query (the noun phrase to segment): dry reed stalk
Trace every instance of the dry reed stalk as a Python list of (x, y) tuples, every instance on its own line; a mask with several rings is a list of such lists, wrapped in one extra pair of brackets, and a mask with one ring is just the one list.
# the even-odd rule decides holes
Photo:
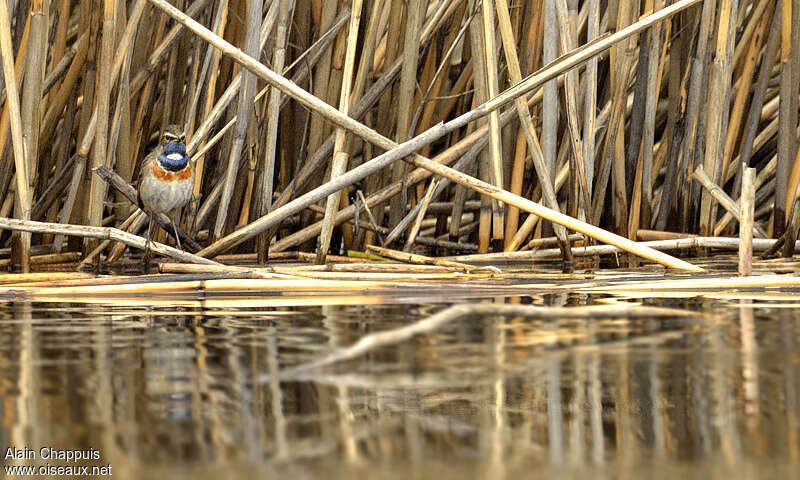
[(751, 40), (757, 29), (765, 18), (770, 17), (764, 15), (768, 7), (773, 9), (773, 14), (778, 2), (767, 0), (757, 0), (759, 2), (753, 1), (751, 9), (747, 23), (740, 35), (734, 52), (733, 65), (735, 71), (741, 71), (741, 63), (745, 58), (751, 44)]
[[(78, 200), (78, 191), (83, 184), (87, 158), (94, 134), (96, 124), (97, 116), (93, 116), (93, 121), (90, 120), (85, 132), (82, 142), (77, 149), (75, 165), (73, 169), (73, 174), (68, 192), (61, 209), (58, 219), (60, 223), (69, 223), (73, 213), (73, 210)], [(60, 251), (63, 240), (63, 236), (57, 235), (53, 239), (55, 251)]]
[[(30, 22), (29, 16), (27, 21), (26, 21), (16, 58), (14, 61), (14, 70), (18, 83), (22, 80), (27, 57), (27, 49), (29, 44)], [(10, 119), (9, 112), (9, 106), (6, 102), (3, 107), (2, 118), (0, 121), (0, 144), (4, 150), (8, 139)], [(9, 168), (8, 173), (12, 172)]]
[[(460, 29), (450, 28), (444, 42), (446, 50), (439, 61), (437, 69), (424, 93), (420, 95), (418, 105), (410, 126), (410, 130), (418, 134), (434, 123), (433, 119), (436, 114), (441, 118), (445, 112), (438, 110), (442, 107), (437, 98), (445, 88), (448, 75), (454, 55), (463, 45), (462, 40), (467, 31), (474, 13), (468, 13), (464, 11), (465, 7), (462, 1), (462, 5), (457, 12), (455, 17), (462, 16), (462, 25)], [(426, 66), (432, 66), (436, 60), (435, 51), (430, 49)], [(422, 151), (427, 157), (427, 148)], [(452, 90), (457, 90), (455, 83)]]
[[(355, 62), (355, 51), (361, 15), (362, 0), (355, 0), (352, 6), (343, 73), (342, 87), (340, 92), (339, 109), (346, 116), (349, 111), (350, 98), (353, 76), (353, 70)], [(340, 202), (340, 192), (336, 192), (327, 197), (322, 229), (318, 242), (316, 264), (324, 264), (327, 253), (329, 249), (334, 226), (334, 218)], [(345, 149), (346, 131), (341, 128), (337, 128), (335, 133), (334, 152), (330, 170), (330, 179), (332, 180), (340, 176), (346, 169), (349, 156)]]
[[(29, 176), (27, 163), (24, 150), (19, 98), (14, 65), (10, 26), (8, 14), (8, 5), (4, 3), (0, 8), (0, 54), (2, 58), (6, 97), (10, 117), (13, 149), (16, 177), (16, 186), (15, 209), (18, 213), (18, 218), (23, 221), (30, 219), (32, 199), (28, 181)], [(12, 257), (19, 265), (22, 273), (28, 273), (30, 269), (30, 257), (31, 237), (29, 233), (20, 233), (14, 237), (12, 245)]]
[[(711, 175), (711, 180), (716, 183), (720, 182), (722, 163), (721, 158), (724, 152), (724, 132), (728, 123), (729, 106), (728, 97), (731, 85), (733, 44), (735, 37), (735, 26), (738, 0), (724, 0), (719, 10), (715, 54), (711, 66), (709, 84), (709, 92), (713, 92), (709, 97), (706, 118), (704, 169)], [(707, 235), (711, 233), (716, 215), (716, 204), (708, 191), (702, 191), (700, 218), (700, 235)]]
[[(466, 179), (464, 175), (457, 172), (452, 172), (441, 167), (428, 164), (427, 168), (456, 181), (460, 181), (471, 186), (494, 196), (500, 200), (515, 204), (528, 211), (561, 224), (569, 228), (609, 244), (615, 245), (639, 256), (653, 260), (666, 265), (693, 271), (701, 271), (694, 267), (681, 261), (675, 262), (673, 258), (667, 259), (660, 255), (655, 257), (651, 252), (647, 251), (645, 255), (638, 255), (646, 252), (634, 243), (617, 235), (573, 218), (550, 210), (526, 199), (519, 198), (507, 192), (498, 190), (483, 182), (473, 179)], [(414, 163), (423, 163), (416, 159)]]
[[(414, 239), (414, 244), (432, 248), (446, 249), (460, 251), (473, 251), (477, 250), (477, 245), (471, 243), (467, 243), (443, 240), (426, 236), (421, 236), (417, 235)], [(389, 232), (388, 228), (377, 225), (374, 218), (369, 222), (361, 220), (357, 221), (360, 227), (377, 234), (386, 236)], [(287, 248), (277, 242), (276, 246), (280, 248)], [(342, 220), (342, 222), (347, 221), (353, 220)], [(341, 221), (337, 217), (337, 222)], [(298, 242), (296, 240), (292, 243)]]
[[(755, 168), (745, 168), (743, 176), (741, 198), (741, 213), (739, 238), (740, 238), (738, 271), (740, 276), (750, 276), (752, 273), (752, 247), (754, 219), (755, 173)], [(794, 239), (791, 239), (791, 245), (794, 245)]]
[[(608, 126), (612, 133), (606, 137), (606, 154), (611, 160), (613, 178), (613, 190), (611, 210), (613, 214), (615, 229), (621, 235), (627, 237), (628, 233), (629, 204), (628, 195), (629, 186), (634, 179), (629, 178), (625, 151), (626, 141), (624, 129), (627, 100), (627, 74), (629, 67), (632, 74), (635, 70), (635, 63), (634, 54), (636, 46), (635, 38), (622, 43), (621, 50), (617, 57), (622, 56), (621, 60), (616, 58), (613, 81), (617, 82), (618, 93), (624, 94), (615, 98), (621, 114), (617, 117), (617, 122), (613, 122)], [(619, 2), (617, 16), (617, 27), (631, 23), (638, 14), (640, 6), (638, 2)], [(638, 151), (641, 122), (633, 118), (632, 112), (632, 119), (631, 138), (628, 144), (632, 154), (628, 157), (633, 157)], [(634, 102), (641, 104), (642, 95), (634, 95)], [(636, 82), (641, 82), (642, 77), (638, 77)]]
[[(375, 282), (365, 281), (353, 282), (329, 280), (294, 279), (285, 277), (275, 278), (244, 278), (243, 272), (233, 271), (234, 278), (224, 278), (229, 274), (223, 273), (208, 273), (201, 276), (187, 275), (175, 276), (171, 275), (144, 277), (147, 282), (104, 284), (50, 287), (4, 286), (0, 287), (0, 295), (16, 294), (34, 298), (60, 295), (73, 297), (106, 296), (117, 295), (132, 296), (155, 292), (198, 292), (202, 291), (219, 292), (238, 290), (256, 291), (262, 294), (269, 292), (312, 294), (316, 292), (351, 292), (366, 289), (392, 289), (395, 285), (390, 282)], [(159, 277), (166, 277), (163, 281), (159, 281)]]
[[(725, 179), (730, 168), (736, 166), (732, 161), (734, 153), (734, 148), (740, 138), (740, 130), (746, 116), (744, 111), (746, 104), (750, 97), (751, 87), (753, 80), (753, 76), (767, 28), (771, 23), (772, 14), (774, 9), (770, 9), (766, 16), (758, 22), (758, 27), (752, 37), (741, 73), (739, 77), (739, 84), (736, 90), (736, 94), (731, 111), (724, 151), (722, 171)], [(768, 3), (762, 1), (761, 4)]]
[(450, 273), (453, 271), (446, 267), (431, 265), (418, 265), (406, 263), (391, 263), (387, 262), (379, 263), (365, 263), (350, 263), (340, 264), (336, 263), (327, 265), (313, 265), (293, 267), (295, 271), (301, 272), (306, 271), (320, 271), (341, 273), (350, 272), (375, 273), (403, 273), (407, 274), (414, 273)]
[[(59, 0), (56, 14), (58, 19), (51, 51), (50, 66), (46, 70), (52, 73), (47, 75), (44, 88), (45, 91), (49, 90), (48, 83), (51, 87), (58, 79), (52, 79), (52, 83), (47, 80), (51, 78), (51, 74), (60, 71), (58, 70), (67, 68), (61, 64), (69, 65), (70, 61), (69, 59), (70, 53), (67, 49), (67, 38), (69, 31), (69, 27), (71, 4), (70, 0)], [(43, 102), (46, 106), (49, 102), (49, 98), (45, 98)], [(74, 55), (74, 51), (70, 52)]]
[(159, 272), (165, 274), (221, 274), (231, 279), (299, 279), (299, 277), (294, 275), (290, 275), (274, 272), (272, 268), (268, 267), (259, 267), (261, 268), (222, 265), (207, 265), (176, 263), (159, 263), (158, 268)]
[[(777, 160), (777, 155), (774, 155), (758, 173), (755, 183), (755, 187), (757, 191), (767, 182), (770, 177), (774, 176)], [(727, 211), (724, 216), (717, 221), (714, 230), (714, 234), (719, 235), (728, 225), (733, 220), (733, 216)]]
[(796, 197), (790, 210), (790, 216), (787, 223), (787, 228), (782, 237), (784, 240), (782, 256), (788, 258), (793, 258), (798, 232), (800, 229), (800, 197)]
[(786, 213), (787, 207), (794, 199), (788, 197), (788, 189), (789, 176), (792, 168), (791, 163), (794, 159), (797, 146), (796, 134), (797, 122), (797, 78), (793, 78), (794, 58), (792, 54), (794, 36), (792, 22), (797, 14), (794, 10), (793, 0), (781, 0), (781, 21), (780, 25), (781, 35), (780, 64), (780, 97), (778, 147), (778, 162), (776, 170), (775, 209), (773, 215), (773, 235), (778, 236), (783, 234), (787, 221)]
[[(213, 54), (210, 65), (206, 99), (204, 109), (203, 118), (208, 118), (214, 106), (214, 98), (218, 73), (218, 66), (222, 57), (222, 52), (217, 49), (213, 49)], [(219, 6), (219, 21), (215, 21), (215, 31), (221, 38), (224, 34), (225, 28), (227, 24), (228, 0), (222, 0)], [(193, 195), (197, 198), (199, 196), (204, 176), (205, 168), (205, 160), (201, 157), (198, 161), (195, 166), (194, 186)], [(190, 142), (187, 146), (187, 155), (192, 153), (191, 144), (194, 143), (197, 147), (196, 139), (205, 137), (198, 135), (191, 135)], [(241, 82), (241, 75), (237, 77), (239, 82)]]
[[(522, 191), (525, 171), (525, 162), (527, 151), (526, 141), (524, 133), (524, 127), (521, 125), (517, 132), (514, 148), (514, 154), (510, 180), (509, 181), (509, 191), (517, 195), (523, 195)], [(519, 229), (519, 210), (515, 208), (507, 208), (504, 222), (505, 228), (503, 250), (507, 249), (513, 237)]]
[[(584, 82), (586, 91), (584, 97), (583, 149), (584, 166), (589, 197), (592, 193), (595, 164), (595, 129), (597, 94), (597, 80), (598, 58), (592, 58), (587, 62)], [(600, 30), (599, 0), (587, 0), (588, 17), (587, 22), (587, 42), (592, 42), (598, 37)], [(587, 211), (587, 216), (593, 212)], [(586, 209), (590, 209), (589, 204)]]
[[(660, 79), (658, 73), (661, 54), (661, 40), (662, 24), (657, 24), (648, 32), (649, 50), (647, 58), (647, 73), (646, 100), (644, 116), (644, 128), (642, 149), (641, 202), (641, 216), (636, 216), (637, 227), (629, 229), (629, 235), (635, 235), (639, 223), (649, 227), (652, 223), (652, 214), (654, 209), (653, 198), (653, 184), (658, 171), (654, 172), (653, 161), (653, 153), (656, 124), (656, 111), (660, 88)], [(664, 0), (655, 0), (653, 7), (654, 11), (660, 10), (664, 4)]]
[[(542, 152), (547, 174), (549, 181), (541, 183), (544, 191), (546, 184), (554, 182), (554, 178), (557, 167), (556, 161), (558, 144), (558, 138), (557, 131), (559, 119), (558, 92), (558, 85), (553, 79), (544, 84), (543, 89), (542, 120)], [(542, 61), (545, 65), (553, 63), (558, 55), (558, 26), (556, 8), (557, 0), (543, 0), (544, 7), (543, 46)], [(558, 237), (563, 235), (557, 233)]]
[[(495, 27), (494, 2), (490, 0), (482, 0), (483, 40), (483, 53), (485, 57), (486, 84), (487, 92), (486, 99), (491, 100), (499, 93), (498, 76), (499, 72), (498, 67), (495, 43)], [(491, 169), (491, 183), (500, 189), (504, 188), (504, 182), (503, 175), (504, 167), (499, 118), (499, 112), (495, 110), (489, 114)], [(502, 203), (492, 201), (492, 241), (503, 241), (504, 235), (504, 226), (505, 208)]]
[[(259, 179), (260, 188), (256, 214), (262, 216), (269, 212), (272, 206), (272, 196), (274, 180), (274, 170), (277, 148), (278, 121), (280, 116), (281, 95), (279, 89), (271, 89), (267, 111), (267, 134), (265, 150), (263, 171)], [(275, 40), (275, 46), (273, 54), (273, 68), (281, 74), (284, 68), (289, 31), (295, 4), (294, 0), (281, 1)], [(256, 246), (259, 257), (259, 263), (264, 263), (267, 258), (267, 252), (269, 240), (266, 235), (261, 235), (257, 238)]]
[(11, 283), (16, 284), (22, 284), (32, 282), (66, 280), (79, 279), (88, 279), (93, 278), (93, 275), (82, 272), (48, 272), (44, 273), (33, 273), (21, 274), (17, 273), (13, 274), (0, 274), (0, 284), (7, 284)]
[[(702, 166), (698, 166), (693, 175), (693, 176), (705, 189), (716, 200), (741, 223), (742, 214), (738, 204), (725, 193), (723, 189), (711, 181)], [(759, 237), (764, 238), (769, 237), (765, 231), (758, 224), (754, 224), (752, 227)]]
[[(225, 270), (225, 266), (221, 269), (214, 265), (184, 264), (165, 264), (185, 267), (183, 274), (150, 274), (133, 276), (125, 275), (106, 276), (98, 277), (85, 275), (81, 277), (58, 279), (51, 281), (41, 281), (29, 282), (24, 286), (31, 287), (102, 287), (108, 293), (114, 294), (114, 286), (123, 286), (130, 292), (141, 291), (146, 292), (146, 285), (153, 284), (156, 290), (167, 290), (164, 284), (168, 284), (174, 288), (175, 284), (217, 279), (240, 279), (253, 278), (251, 275), (231, 269)], [(149, 298), (153, 302), (155, 298)], [(87, 289), (89, 293), (92, 289)]]
[[(80, 252), (68, 252), (66, 253), (61, 253), (37, 255), (31, 255), (31, 266), (70, 263), (77, 262), (80, 258)], [(11, 262), (9, 259), (0, 259), (0, 267), (8, 267)]]
[[(601, 157), (593, 200), (592, 219), (595, 223), (599, 223), (604, 209), (606, 192), (613, 165), (614, 173), (613, 180), (613, 199), (619, 198), (617, 192), (624, 189), (624, 174), (618, 173), (621, 168), (616, 160), (619, 156), (617, 138), (619, 131), (618, 125), (623, 118), (625, 106), (625, 94), (628, 81), (628, 74), (633, 72), (631, 55), (622, 55), (619, 66), (613, 70), (613, 92), (611, 98), (611, 111), (609, 125), (604, 148), (604, 153)], [(621, 207), (615, 207), (616, 203), (611, 206), (612, 211)], [(620, 201), (625, 202), (624, 195)], [(623, 224), (619, 220), (617, 224)]]
[[(704, 248), (710, 248), (724, 250), (738, 250), (740, 242), (739, 238), (731, 237), (706, 237), (693, 236), (670, 239), (646, 241), (639, 244), (662, 251)], [(488, 262), (550, 260), (558, 258), (561, 254), (560, 249), (553, 248), (530, 251), (523, 251), (453, 256), (442, 258), (464, 262)], [(617, 247), (609, 245), (591, 245), (593, 246), (572, 247), (572, 254), (577, 257), (581, 257), (605, 255), (616, 255), (625, 252)], [(754, 238), (752, 246), (754, 251), (767, 251), (775, 246), (779, 240)], [(800, 242), (795, 242), (796, 247)]]
[(436, 285), (446, 282), (450, 283), (491, 279), (497, 282), (497, 277), (486, 274), (452, 272), (432, 273), (415, 273), (369, 272), (338, 272), (326, 271), (322, 272), (308, 271), (286, 270), (298, 278), (305, 278), (319, 280), (345, 281), (354, 282), (387, 282), (408, 283), (415, 282), (417, 288), (427, 285)]
[[(403, 234), (412, 222), (421, 224), (424, 219), (424, 203), (420, 202), (391, 230), (382, 243), (384, 247)], [(468, 170), (470, 165), (474, 162), (476, 157), (482, 152), (486, 142), (486, 138), (482, 137), (454, 164), (453, 168), (460, 171)], [(430, 182), (425, 194), (424, 198), (432, 199), (444, 191), (451, 183), (449, 179), (434, 178)], [(415, 171), (408, 175), (403, 182), (399, 182), (403, 187), (407, 185), (413, 185), (417, 183), (418, 175), (424, 173)], [(504, 113), (501, 124), (505, 124), (510, 117)], [(485, 204), (482, 200), (477, 210), (480, 210)], [(462, 215), (458, 212), (458, 223)], [(484, 125), (481, 130), (485, 130), (488, 126)], [(437, 159), (442, 157), (437, 155)]]
[[(521, 97), (514, 101), (520, 121), (520, 126), (525, 136), (526, 141), (543, 194), (543, 204), (555, 211), (560, 211), (553, 184), (555, 177), (547, 163), (537, 137), (527, 103)], [(507, 0), (499, 0), (496, 7), (497, 9), (506, 62), (509, 68), (510, 81), (515, 84), (522, 80), (522, 73), (514, 42)], [(554, 231), (557, 237), (561, 238), (566, 261), (571, 261), (569, 246), (566, 230), (559, 225), (554, 225)], [(513, 210), (514, 214), (518, 219), (519, 208), (509, 207), (509, 216)], [(513, 250), (516, 244), (514, 240), (505, 247), (506, 251)]]
[(70, 170), (74, 165), (76, 157), (72, 157), (63, 164), (58, 172), (53, 176), (52, 180), (45, 190), (41, 194), (32, 208), (32, 219), (38, 220), (44, 217), (46, 212), (59, 198), (64, 189), (68, 183)]
[(780, 28), (781, 10), (776, 8), (770, 24), (767, 45), (761, 58), (761, 62), (754, 92), (750, 101), (750, 110), (748, 114), (742, 139), (739, 149), (739, 160), (734, 183), (734, 190), (738, 190), (742, 177), (742, 165), (749, 165), (753, 150), (753, 146), (761, 119), (761, 114), (768, 83), (771, 75), (773, 61), (778, 50), (778, 43), (780, 39)]
[(490, 270), (495, 273), (500, 273), (500, 271), (494, 267), (478, 267), (471, 265), (441, 259), (407, 252), (403, 252), (373, 245), (369, 245), (366, 250), (375, 255), (412, 264), (427, 265), (434, 265), (448, 268), (467, 273), (477, 270)]
[[(577, 178), (578, 194), (572, 200), (576, 213), (579, 207), (585, 212), (589, 212), (591, 205), (583, 156), (583, 150), (580, 132), (578, 126), (579, 122), (577, 105), (578, 73), (574, 68), (566, 73), (564, 88), (567, 117), (568, 142), (571, 154), (570, 159), (573, 172), (573, 178)], [(573, 50), (576, 36), (568, 10), (566, 0), (556, 0), (556, 10), (558, 26), (558, 34), (562, 48), (565, 52)], [(658, 28), (661, 24), (657, 24), (653, 28)], [(582, 218), (586, 218), (585, 213)]]
[[(120, 77), (120, 84), (117, 90), (117, 94), (108, 142), (107, 152), (108, 158), (107, 164), (112, 166), (123, 178), (132, 179), (134, 174), (135, 164), (130, 153), (132, 145), (130, 141), (132, 137), (131, 126), (130, 70), (133, 59), (133, 49), (128, 47), (137, 31), (146, 2), (145, 0), (138, 0), (134, 6), (129, 20), (124, 8), (120, 10), (118, 17), (118, 24), (115, 28), (124, 31), (117, 51), (126, 53), (120, 56), (122, 62), (119, 73)], [(128, 211), (123, 205), (115, 210), (118, 216), (123, 217)], [(123, 197), (119, 192), (115, 192), (115, 202), (120, 203)], [(112, 86), (117, 74), (112, 71)]]
[(678, 179), (675, 198), (678, 200), (672, 203), (675, 214), (680, 216), (679, 220), (682, 230), (687, 225), (689, 212), (689, 198), (692, 190), (685, 191), (689, 183), (684, 178), (688, 179), (693, 169), (696, 141), (700, 127), (701, 96), (704, 92), (706, 60), (708, 44), (710, 38), (715, 11), (715, 0), (703, 0), (703, 6), (698, 22), (698, 28), (696, 38), (696, 45), (690, 57), (690, 69), (689, 90), (686, 101), (685, 125), (677, 171)]
[(696, 279), (666, 280), (643, 282), (639, 281), (635, 283), (629, 282), (611, 282), (607, 285), (594, 287), (582, 288), (583, 292), (649, 292), (690, 290), (719, 290), (739, 288), (759, 288), (782, 287), (787, 288), (800, 286), (800, 278), (793, 275), (763, 275), (761, 276), (739, 277), (717, 277)]
[[(349, 256), (329, 255), (328, 257), (329, 261), (333, 262), (352, 263), (363, 263), (369, 261), (361, 258), (356, 258)], [(314, 262), (315, 258), (315, 254), (306, 252), (297, 252), (297, 258), (302, 261), (309, 262)], [(351, 253), (348, 251), (348, 255)]]
[[(195, 125), (197, 110), (200, 98), (206, 79), (210, 77), (209, 72), (212, 59), (217, 52), (211, 45), (207, 45), (205, 54), (202, 66), (199, 71), (196, 82), (193, 85), (193, 93), (191, 97), (191, 102), (186, 112), (185, 125), (185, 132), (188, 139), (192, 139), (195, 129)], [(214, 12), (212, 23), (212, 30), (221, 35), (220, 27), (224, 16), (227, 10), (227, 0), (219, 3)]]
[(670, 240), (675, 239), (696, 237), (696, 235), (672, 232), (660, 231), (644, 229), (637, 230), (637, 239), (642, 241), (665, 240)]
[[(59, 224), (6, 218), (0, 218), (0, 228), (18, 231), (57, 234), (99, 239), (107, 239), (123, 243), (129, 246), (144, 250), (147, 243), (146, 239), (115, 228), (74, 225), (59, 223)], [(200, 257), (157, 242), (150, 242), (150, 248), (153, 252), (173, 258), (177, 260), (191, 263), (218, 264), (215, 261)]]
[(48, 16), (42, 0), (33, 0), (30, 4), (30, 46), (26, 55), (25, 80), (21, 94), (21, 117), (28, 175), (27, 181), (31, 190), (31, 202), (35, 196), (36, 188), (35, 176), (40, 167), (40, 163), (38, 154), (41, 117), (41, 106), (43, 91), (42, 86), (47, 59), (47, 50), (49, 45), (47, 32)]
[[(544, 237), (542, 238), (537, 238), (531, 240), (520, 249), (523, 250), (536, 250), (548, 246), (554, 246), (558, 245), (558, 237)], [(569, 234), (569, 241), (572, 242), (585, 240), (585, 237), (581, 234)]]
[[(84, 266), (89, 264), (103, 252), (112, 242), (111, 240), (103, 240), (97, 247), (86, 255), (80, 262), (79, 269)], [(135, 212), (128, 216), (126, 220), (120, 224), (119, 229), (125, 231), (131, 227), (134, 222), (139, 222), (143, 225), (144, 222), (142, 217), (146, 214), (142, 211), (137, 209)], [(171, 229), (165, 229), (165, 231), (169, 231)]]
[[(230, 216), (229, 208), (235, 185), (236, 176), (238, 172), (241, 155), (253, 107), (253, 101), (256, 91), (256, 76), (249, 72), (242, 72), (242, 85), (240, 89), (237, 110), (237, 120), (234, 128), (231, 148), (224, 180), (224, 186), (218, 206), (218, 211), (211, 238), (215, 240), (222, 236), (226, 221)], [(250, 0), (248, 6), (245, 47), (244, 54), (256, 58), (260, 58), (259, 44), (262, 8), (262, 0)], [(264, 174), (269, 175), (265, 170)]]
[[(414, 95), (416, 84), (419, 55), (419, 31), (425, 2), (421, 0), (409, 0), (405, 5), (405, 22), (401, 28), (397, 23), (401, 17), (400, 11), (403, 7), (396, 2), (392, 2), (391, 22), (404, 32), (402, 46), (402, 68), (400, 74), (400, 82), (396, 89), (396, 98), (391, 99), (393, 107), (397, 112), (397, 118), (394, 137), (397, 143), (402, 143), (410, 138), (414, 134), (410, 130)], [(407, 200), (406, 189), (402, 189), (401, 194), (392, 198), (390, 203), (389, 226), (393, 227), (398, 224), (405, 214)], [(404, 163), (398, 162), (391, 166), (391, 182), (403, 181), (407, 173), (408, 166)]]
[[(329, 95), (329, 84), (336, 81), (331, 78), (333, 50), (325, 48), (315, 68), (309, 88), (315, 99), (320, 100), (326, 104), (333, 103), (332, 99)], [(331, 129), (324, 121), (325, 116), (316, 111), (312, 110), (309, 122), (307, 148), (308, 155), (317, 150)], [(326, 31), (333, 22), (339, 2), (322, 2), (321, 17), (317, 23), (319, 31)], [(321, 182), (324, 175), (324, 170), (312, 171), (311, 181), (315, 183)]]
[(407, 252), (410, 252), (417, 237), (420, 231), (421, 226), (427, 210), (436, 192), (438, 186), (441, 182), (441, 178), (433, 178), (428, 187), (423, 198), (419, 203), (419, 211), (406, 240), (403, 250)]
[[(521, 227), (517, 230), (508, 247), (503, 250), (508, 251), (515, 251), (519, 249), (524, 241), (530, 236), (533, 230), (538, 224), (540, 217), (533, 215), (529, 215)], [(569, 166), (566, 162), (558, 171), (555, 178), (554, 194), (559, 191), (566, 181), (569, 174)], [(564, 256), (569, 260), (570, 251), (568, 242), (561, 242), (562, 250), (566, 247), (567, 251)], [(561, 227), (553, 224), (556, 232)], [(535, 194), (532, 198), (536, 199)]]
[[(198, 175), (204, 171), (197, 168), (203, 166), (201, 153), (207, 151), (215, 141), (220, 139), (222, 130), (234, 127), (238, 117), (234, 116), (211, 140), (206, 141), (211, 129), (221, 117), (231, 102), (237, 95), (241, 86), (243, 73), (240, 71), (230, 82), (225, 90), (214, 104), (214, 96), (207, 97), (207, 112), (203, 117), (203, 122), (196, 130), (186, 145), (187, 154), (197, 158), (195, 184), (197, 189)], [(273, 2), (261, 25), (259, 49), (263, 51), (278, 12), (278, 2)], [(254, 97), (254, 101), (260, 99), (269, 91), (267, 86)], [(218, 71), (212, 70), (209, 82), (216, 81)], [(207, 90), (214, 91), (210, 82)], [(215, 53), (220, 53), (218, 49), (214, 49)], [(297, 83), (297, 76), (293, 80)]]
[[(99, 77), (96, 102), (97, 106), (97, 123), (91, 168), (104, 167), (108, 161), (107, 154), (111, 87), (111, 79), (113, 64), (112, 58), (115, 40), (116, 0), (104, 0), (102, 31), (102, 40), (99, 61)], [(89, 207), (88, 223), (93, 226), (100, 226), (102, 221), (102, 215), (106, 192), (105, 184), (100, 178), (92, 176), (89, 183), (90, 187), (88, 199)], [(96, 242), (88, 243), (89, 251), (96, 247)]]
[[(478, 5), (481, 0), (474, 0), (469, 3), (469, 8), (476, 11), (470, 23), (469, 31), (470, 61), (472, 65), (474, 92), (470, 103), (473, 109), (488, 100), (488, 92), (486, 68), (486, 60), (483, 29), (483, 20), (482, 9), (478, 12)], [(481, 208), (479, 212), (479, 219), (478, 238), (479, 252), (488, 252), (490, 247), (492, 212), (493, 201), (485, 196), (481, 196)], [(486, 181), (491, 181), (491, 151), (482, 151), (477, 162), (477, 177), (482, 178)], [(485, 124), (490, 128), (486, 120), (482, 119), (478, 123), (482, 128)], [(475, 127), (468, 126), (468, 132)]]

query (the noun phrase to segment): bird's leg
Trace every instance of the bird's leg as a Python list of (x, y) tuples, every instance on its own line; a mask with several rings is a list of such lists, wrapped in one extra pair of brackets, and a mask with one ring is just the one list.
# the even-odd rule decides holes
[(150, 246), (151, 241), (152, 237), (152, 232), (155, 221), (154, 215), (150, 214), (144, 255), (143, 258), (143, 267), (145, 273), (149, 273), (149, 264), (151, 251)]
[(175, 220), (173, 216), (170, 216), (170, 222), (173, 228), (173, 230), (175, 237), (177, 248), (182, 251), (182, 248)]

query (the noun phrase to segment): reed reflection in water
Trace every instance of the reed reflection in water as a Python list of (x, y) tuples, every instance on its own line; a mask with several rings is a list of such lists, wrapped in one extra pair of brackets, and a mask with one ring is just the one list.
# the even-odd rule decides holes
[[(203, 302), (164, 307), (13, 302), (0, 305), (0, 442), (4, 446), (98, 449), (118, 478), (212, 477), (249, 478), (256, 473), (290, 474), (298, 478), (329, 477), (369, 474), (390, 478), (544, 476), (672, 478), (679, 475), (736, 478), (784, 476), (796, 471), (798, 458), (800, 308), (792, 303), (703, 300), (688, 302), (669, 301), (669, 305), (705, 312), (701, 317), (569, 319), (542, 320), (504, 316), (469, 316), (411, 340), (323, 368), (280, 379), (276, 375), (287, 367), (315, 360), (335, 348), (351, 345), (365, 334), (400, 327), (441, 310), (446, 303), (379, 297), (355, 306), (350, 298), (320, 298), (320, 306), (295, 306), (210, 308)], [(537, 297), (496, 298), (482, 301), (576, 306), (597, 300), (585, 295), (556, 294)]]

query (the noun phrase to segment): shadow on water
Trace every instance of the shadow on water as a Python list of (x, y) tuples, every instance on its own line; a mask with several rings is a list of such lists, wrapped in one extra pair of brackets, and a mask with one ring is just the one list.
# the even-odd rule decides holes
[[(369, 476), (385, 478), (545, 477), (578, 478), (744, 478), (783, 476), (796, 469), (799, 454), (800, 304), (790, 300), (750, 302), (724, 299), (648, 300), (648, 304), (684, 308), (709, 314), (699, 318), (538, 319), (472, 315), (402, 343), (377, 349), (357, 358), (279, 380), (273, 375), (286, 367), (311, 361), (336, 348), (350, 345), (366, 334), (401, 327), (458, 302), (530, 303), (553, 306), (592, 305), (602, 297), (572, 294), (487, 298), (479, 292), (454, 294), (434, 291), (368, 296), (281, 297), (280, 302), (246, 296), (176, 300), (168, 306), (149, 306), (145, 300), (98, 305), (17, 301), (0, 304), (0, 444), (19, 448), (96, 449), (100, 459), (77, 462), (86, 466), (111, 464), (116, 478), (248, 478), (272, 474), (299, 478)], [(29, 460), (5, 460), (5, 465), (70, 465), (39, 457)]]

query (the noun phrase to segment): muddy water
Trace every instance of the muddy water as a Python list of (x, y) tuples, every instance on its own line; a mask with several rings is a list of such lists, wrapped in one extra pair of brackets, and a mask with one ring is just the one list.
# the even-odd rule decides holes
[[(800, 435), (800, 307), (791, 295), (779, 300), (651, 300), (646, 303), (705, 312), (700, 318), (622, 318), (542, 320), (477, 315), (447, 324), (436, 331), (329, 366), (276, 381), (275, 372), (313, 360), (364, 335), (409, 324), (457, 302), (516, 302), (564, 306), (596, 303), (597, 297), (568, 294), (484, 298), (484, 294), (408, 291), (387, 296), (223, 297), (132, 298), (90, 304), (16, 301), (0, 302), (0, 446), (22, 449), (24, 459), (4, 459), (4, 466), (109, 468), (114, 478), (423, 478), (797, 478)], [(53, 449), (88, 452), (89, 459), (66, 461), (54, 458)]]

